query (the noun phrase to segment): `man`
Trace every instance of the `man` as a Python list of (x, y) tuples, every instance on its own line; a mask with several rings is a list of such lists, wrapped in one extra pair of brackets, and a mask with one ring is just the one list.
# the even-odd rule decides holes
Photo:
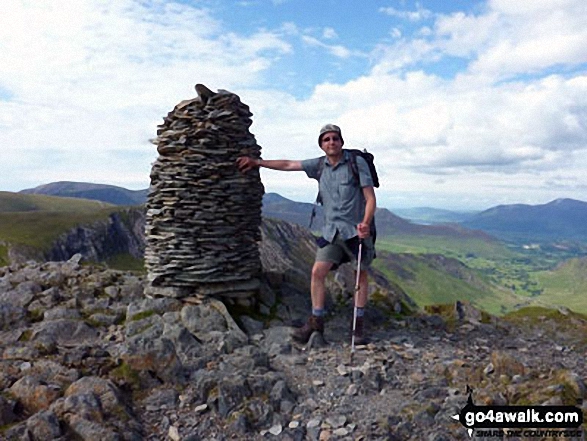
[(243, 157), (236, 159), (239, 168), (243, 173), (255, 167), (265, 167), (270, 169), (286, 171), (305, 171), (308, 177), (318, 179), (324, 210), (324, 225), (311, 275), (311, 290), (312, 314), (304, 326), (294, 331), (293, 338), (300, 342), (306, 344), (313, 332), (324, 333), (325, 279), (331, 269), (348, 260), (356, 261), (359, 239), (363, 242), (359, 284), (360, 288), (355, 300), (357, 311), (355, 338), (356, 344), (364, 344), (366, 340), (364, 325), (364, 310), (368, 297), (368, 277), (367, 270), (374, 256), (374, 248), (370, 230), (376, 208), (376, 200), (371, 175), (366, 161), (362, 157), (357, 156), (358, 181), (350, 165), (351, 154), (343, 149), (344, 141), (339, 127), (328, 123), (320, 131), (318, 143), (326, 156), (302, 161), (290, 160), (266, 160)]

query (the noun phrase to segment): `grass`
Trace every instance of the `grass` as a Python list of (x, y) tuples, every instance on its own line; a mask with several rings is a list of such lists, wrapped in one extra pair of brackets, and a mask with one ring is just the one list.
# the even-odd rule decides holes
[(487, 259), (496, 260), (506, 259), (514, 257), (515, 253), (501, 242), (493, 241), (488, 241), (478, 238), (460, 238), (441, 236), (403, 235), (392, 236), (377, 238), (377, 249), (397, 253), (424, 254), (437, 253), (462, 260), (466, 260), (480, 256)]
[(139, 321), (152, 316), (156, 314), (157, 313), (153, 310), (149, 310), (141, 312), (140, 312), (136, 314), (131, 317), (130, 321)]
[(10, 262), (8, 254), (8, 248), (5, 244), (0, 244), (0, 266), (5, 266), (10, 264)]
[(554, 324), (557, 330), (565, 330), (570, 331), (579, 335), (585, 336), (587, 332), (587, 315), (581, 313), (570, 311), (564, 313), (556, 309), (538, 306), (532, 306), (513, 311), (505, 315), (504, 319), (520, 325), (523, 324), (530, 326), (538, 326), (544, 331), (548, 330), (548, 323)]
[(24, 245), (33, 247), (44, 251), (50, 248), (55, 239), (62, 234), (79, 225), (87, 224), (106, 219), (115, 210), (111, 208), (99, 208), (92, 212), (83, 212), (79, 213), (73, 212), (20, 212), (0, 213), (0, 240), (6, 242), (17, 245)]
[[(378, 238), (377, 250), (393, 253), (390, 258), (399, 262), (395, 265), (378, 258), (373, 264), (409, 294), (419, 306), (441, 303), (450, 303), (456, 300), (468, 300), (474, 305), (493, 314), (499, 315), (520, 307), (530, 305), (565, 306), (578, 312), (587, 312), (587, 262), (571, 258), (580, 254), (585, 247), (577, 245), (573, 248), (544, 245), (528, 249), (495, 241), (489, 241), (478, 238), (460, 238), (437, 236), (398, 235)], [(455, 259), (466, 265), (467, 271), (457, 277), (451, 277), (447, 272), (435, 267), (431, 260), (432, 253)], [(402, 277), (402, 272), (412, 274), (411, 278)], [(568, 264), (560, 265), (570, 258)], [(386, 254), (380, 251), (380, 258)]]
[(134, 369), (127, 363), (123, 362), (122, 364), (114, 369), (110, 372), (110, 376), (115, 379), (124, 381), (130, 385), (134, 389), (139, 389), (140, 385), (140, 376), (138, 371)]
[(144, 259), (135, 257), (128, 253), (123, 253), (115, 255), (106, 261), (106, 265), (111, 268), (123, 271), (132, 271), (142, 273), (146, 273), (146, 269), (144, 263)]
[[(88, 224), (107, 219), (110, 214), (122, 208), (117, 206), (97, 201), (86, 200), (77, 198), (67, 198), (42, 195), (34, 195), (4, 192), (0, 192), (0, 242), (31, 247), (43, 251), (47, 251), (58, 236), (79, 225)], [(0, 245), (0, 263), (8, 263), (6, 245)]]
[(520, 304), (522, 299), (509, 291), (487, 281), (475, 271), (461, 266), (455, 261), (447, 263), (456, 267), (454, 272), (437, 265), (438, 255), (417, 255), (380, 253), (374, 264), (375, 268), (383, 272), (386, 277), (398, 285), (421, 307), (438, 304), (453, 304), (458, 300), (466, 300), (475, 306), (492, 314), (499, 315), (513, 309)]
[(563, 306), (578, 312), (587, 313), (587, 258), (575, 258), (569, 260), (552, 270), (539, 272), (534, 276), (543, 289), (542, 297), (548, 300), (551, 304)]
[[(563, 314), (556, 309), (549, 308), (538, 306), (534, 306), (530, 307), (522, 308), (507, 314), (504, 318), (515, 322), (521, 320), (539, 325), (543, 320), (548, 319), (561, 322), (564, 322), (568, 320), (568, 316)], [(574, 314), (579, 317), (586, 318), (581, 314)]]
[(59, 197), (43, 195), (14, 193), (0, 191), (0, 213), (29, 212), (41, 211), (79, 213), (86, 212), (93, 212), (100, 208), (114, 207), (114, 205), (102, 202), (77, 198)]

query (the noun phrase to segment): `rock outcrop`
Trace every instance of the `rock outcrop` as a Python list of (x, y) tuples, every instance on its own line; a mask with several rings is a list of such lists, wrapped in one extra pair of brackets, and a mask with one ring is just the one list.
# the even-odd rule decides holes
[(156, 143), (159, 156), (151, 171), (151, 185), (147, 203), (145, 260), (148, 271), (149, 293), (179, 298), (196, 295), (207, 296), (250, 297), (258, 290), (261, 266), (257, 243), (260, 239), (261, 209), (264, 190), (257, 170), (244, 174), (238, 171), (235, 160), (240, 156), (260, 157), (260, 149), (249, 129), (252, 122), (250, 109), (235, 94), (225, 91), (213, 92), (202, 85), (196, 85), (198, 97), (179, 103), (158, 128)]
[(145, 216), (143, 207), (138, 208), (130, 208), (115, 212), (110, 215), (107, 221), (101, 221), (88, 225), (81, 225), (60, 236), (53, 244), (51, 248), (45, 255), (45, 260), (54, 261), (64, 261), (79, 253), (86, 261), (102, 262), (118, 254), (128, 254), (140, 260), (143, 256), (145, 248), (144, 233)]
[[(465, 428), (451, 418), (465, 406), (467, 385), (473, 388), (475, 404), (513, 405), (522, 404), (572, 404), (585, 409), (587, 369), (584, 362), (586, 319), (567, 310), (557, 314), (518, 316), (516, 321), (500, 319), (486, 320), (468, 306), (458, 316), (454, 308), (439, 308), (439, 315), (382, 313), (371, 303), (367, 310), (371, 344), (358, 347), (352, 364), (349, 358), (349, 330), (352, 308), (333, 302), (326, 320), (327, 346), (305, 350), (291, 341), (289, 322), (296, 318), (294, 305), (307, 302), (308, 294), (297, 287), (299, 276), (288, 267), (290, 261), (300, 265), (312, 254), (311, 243), (303, 238), (288, 245), (266, 244), (274, 261), (270, 284), (263, 285), (270, 307), (246, 318), (212, 297), (198, 304), (167, 297), (145, 298), (143, 292), (146, 282), (143, 276), (80, 263), (80, 255), (66, 261), (0, 267), (0, 440), (217, 440), (223, 439), (348, 440), (471, 440)], [(292, 235), (296, 227), (271, 222), (264, 229), (265, 241)]]
[(100, 262), (105, 262), (118, 255), (123, 254), (131, 256), (138, 260), (143, 259), (145, 247), (144, 232), (145, 216), (143, 207), (131, 207), (118, 210), (112, 213), (105, 219), (79, 225), (58, 236), (48, 249), (43, 249), (12, 243), (1, 243), (7, 250), (8, 262), (15, 264), (31, 261), (43, 262), (48, 261), (66, 261), (76, 254), (81, 254), (85, 261)]

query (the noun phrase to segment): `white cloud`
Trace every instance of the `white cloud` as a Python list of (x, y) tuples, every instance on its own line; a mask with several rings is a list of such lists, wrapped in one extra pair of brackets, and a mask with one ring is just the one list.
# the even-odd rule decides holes
[(326, 27), (323, 31), (323, 38), (331, 40), (331, 39), (335, 39), (338, 38), (338, 35), (334, 29), (330, 27)]
[(316, 38), (308, 35), (304, 35), (301, 37), (303, 42), (309, 46), (316, 47), (320, 47), (325, 49), (332, 55), (338, 58), (345, 59), (357, 54), (342, 45), (330, 45), (322, 42)]
[(393, 7), (381, 7), (378, 11), (390, 16), (414, 22), (430, 18), (434, 14), (430, 10), (423, 8), (420, 3), (416, 3), (416, 11), (400, 10)]
[[(157, 154), (148, 142), (162, 118), (179, 100), (196, 95), (192, 85), (200, 81), (213, 88), (241, 89), (255, 85), (276, 56), (289, 53), (292, 47), (275, 33), (264, 30), (244, 35), (228, 32), (207, 10), (159, 0), (140, 2), (129, 0), (65, 0), (58, 2), (30, 2), (22, 0), (4, 0), (0, 6), (0, 86), (10, 94), (10, 101), (0, 101), (0, 144), (4, 152), (16, 150), (23, 155), (39, 149), (56, 152), (67, 152), (53, 168), (77, 170), (80, 176), (103, 176), (103, 180), (121, 184), (128, 179), (120, 175), (120, 168), (100, 164), (98, 157), (103, 149), (124, 149), (136, 152), (136, 163), (142, 164), (142, 183), (136, 182), (135, 186), (145, 186), (149, 163), (144, 153)], [(79, 160), (84, 157), (95, 157), (94, 163)], [(31, 155), (31, 162), (40, 159)]]
[(516, 74), (536, 72), (555, 65), (574, 65), (587, 62), (587, 47), (584, 43), (587, 39), (587, 3), (581, 0), (533, 1), (527, 0), (514, 2), (501, 0), (489, 1), (487, 10), (478, 15), (468, 15), (461, 12), (437, 18), (435, 30), (439, 39), (437, 43), (449, 54), (474, 58), (470, 68), (471, 72), (496, 78), (501, 78)]
[(407, 69), (424, 60), (431, 61), (436, 61), (440, 56), (440, 52), (438, 46), (424, 39), (409, 40), (404, 37), (391, 45), (386, 45), (380, 44), (374, 50), (371, 56), (377, 61), (372, 70), (372, 74), (376, 76)]
[[(161, 0), (65, 0), (53, 3), (4, 0), (0, 5), (0, 87), (10, 99), (0, 98), (0, 141), (3, 163), (10, 165), (1, 178), (2, 189), (9, 189), (18, 176), (26, 173), (33, 185), (58, 180), (107, 182), (133, 188), (147, 187), (150, 163), (156, 156), (156, 149), (148, 143), (162, 117), (179, 101), (195, 95), (194, 83), (236, 91), (254, 112), (253, 131), (267, 159), (284, 158), (301, 159), (320, 155), (316, 140), (319, 127), (328, 122), (340, 124), (347, 147), (367, 148), (375, 153), (383, 187), (377, 192), (382, 203), (434, 200), (476, 205), (512, 202), (546, 202), (538, 198), (561, 196), (560, 191), (580, 199), (587, 186), (587, 76), (582, 65), (587, 61), (585, 0), (492, 0), (474, 14), (426, 15), (421, 5), (420, 17), (434, 20), (413, 35), (386, 34), (384, 43), (374, 44), (369, 65), (361, 74), (339, 83), (317, 83), (303, 99), (283, 91), (264, 88), (263, 75), (281, 57), (292, 56), (296, 42), (302, 41), (301, 58), (313, 47), (347, 63), (366, 56), (350, 48), (332, 28), (320, 26), (302, 29), (294, 22), (275, 24), (275, 29), (237, 33), (215, 17), (213, 11)], [(264, 171), (266, 190), (309, 201), (315, 196), (315, 183), (306, 179), (303, 173), (283, 175)], [(454, 75), (433, 74), (435, 66), (446, 67), (446, 57), (463, 57), (469, 65)], [(567, 67), (565, 74), (551, 74), (561, 64)], [(391, 15), (409, 12), (386, 10)]]
[[(374, 153), (385, 192), (381, 199), (391, 204), (399, 201), (393, 196), (418, 191), (428, 194), (463, 194), (457, 198), (464, 206), (467, 193), (481, 195), (469, 199), (470, 206), (479, 207), (490, 201), (540, 203), (547, 197), (557, 198), (555, 187), (546, 188), (544, 182), (563, 173), (574, 183), (573, 196), (579, 199), (587, 182), (586, 168), (587, 130), (587, 75), (567, 79), (558, 75), (528, 82), (479, 85), (465, 77), (454, 80), (441, 80), (435, 76), (414, 72), (402, 77), (391, 74), (366, 76), (342, 85), (321, 84), (307, 100), (282, 99), (278, 96), (257, 116), (256, 123), (263, 128), (262, 143), (265, 157), (301, 159), (320, 155), (314, 138), (321, 124), (331, 122), (340, 124), (347, 147), (366, 148)], [(304, 176), (288, 176), (286, 184), (273, 181), (289, 197), (297, 196), (303, 186)], [(437, 176), (443, 176), (443, 184), (439, 186)]]

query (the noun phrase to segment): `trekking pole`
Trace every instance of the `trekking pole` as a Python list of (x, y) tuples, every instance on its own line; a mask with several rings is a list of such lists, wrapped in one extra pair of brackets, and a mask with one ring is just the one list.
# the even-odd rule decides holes
[(363, 241), (361, 238), (359, 241), (359, 245), (357, 261), (357, 269), (355, 289), (354, 298), (354, 304), (353, 321), (351, 341), (351, 346), (350, 363), (352, 364), (353, 360), (353, 356), (355, 351), (355, 336), (357, 317), (357, 302), (359, 293), (360, 285), (360, 271), (361, 265), (362, 249)]

